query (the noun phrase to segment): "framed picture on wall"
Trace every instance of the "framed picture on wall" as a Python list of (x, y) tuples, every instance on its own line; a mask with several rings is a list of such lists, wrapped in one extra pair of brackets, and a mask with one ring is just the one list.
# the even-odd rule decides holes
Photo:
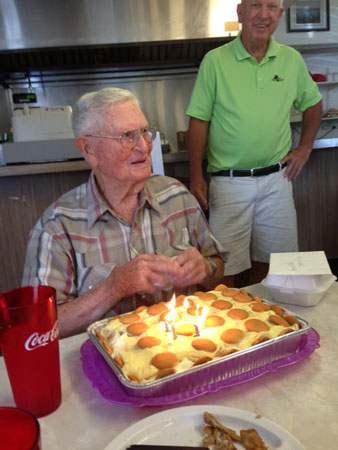
[(296, 0), (292, 6), (288, 10), (287, 20), (288, 32), (324, 31), (328, 31), (330, 27), (329, 0)]

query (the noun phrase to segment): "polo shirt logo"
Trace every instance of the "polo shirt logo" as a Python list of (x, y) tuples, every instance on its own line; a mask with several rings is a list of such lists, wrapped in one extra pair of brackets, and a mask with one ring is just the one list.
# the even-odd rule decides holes
[(281, 82), (279, 81), (283, 81), (285, 80), (277, 75), (276, 74), (272, 80), (272, 81)]

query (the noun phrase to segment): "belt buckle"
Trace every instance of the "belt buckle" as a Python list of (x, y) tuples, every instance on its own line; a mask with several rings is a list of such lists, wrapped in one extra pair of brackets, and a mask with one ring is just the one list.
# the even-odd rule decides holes
[(250, 169), (250, 177), (254, 177), (254, 173), (255, 169)]

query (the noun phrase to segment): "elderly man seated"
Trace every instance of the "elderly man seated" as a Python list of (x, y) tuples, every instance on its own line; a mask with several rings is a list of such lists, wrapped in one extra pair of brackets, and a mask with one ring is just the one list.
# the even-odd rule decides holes
[(151, 304), (168, 299), (168, 291), (179, 293), (191, 293), (200, 286), (211, 289), (222, 279), (227, 253), (215, 239), (196, 200), (182, 184), (173, 178), (151, 175), (151, 152), (156, 130), (150, 127), (135, 97), (129, 91), (116, 88), (106, 88), (82, 96), (75, 105), (72, 118), (76, 145), (92, 169), (88, 182), (64, 194), (46, 210), (30, 233), (22, 285), (48, 285), (54, 287), (57, 293), (60, 336), (64, 337), (84, 331), (89, 324), (107, 315), (122, 313), (132, 310), (141, 304)]

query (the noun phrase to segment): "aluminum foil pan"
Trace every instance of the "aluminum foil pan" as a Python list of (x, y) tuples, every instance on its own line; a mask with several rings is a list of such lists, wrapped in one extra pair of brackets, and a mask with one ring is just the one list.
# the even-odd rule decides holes
[[(111, 357), (96, 335), (108, 322), (111, 319), (105, 319), (95, 322), (88, 327), (87, 332), (90, 339), (109, 365), (128, 394), (137, 397), (147, 397), (168, 395), (180, 392), (186, 390), (199, 389), (211, 383), (215, 383), (229, 379), (258, 369), (280, 359), (293, 355), (298, 352), (301, 346), (301, 342), (302, 336), (310, 331), (310, 325), (305, 319), (297, 315), (286, 309), (284, 309), (287, 314), (291, 314), (296, 317), (301, 326), (301, 329), (285, 335), (270, 340), (254, 346), (208, 362), (206, 363), (172, 375), (143, 384), (130, 381), (124, 374), (119, 366)], [(267, 303), (273, 304), (264, 299), (262, 299)]]

